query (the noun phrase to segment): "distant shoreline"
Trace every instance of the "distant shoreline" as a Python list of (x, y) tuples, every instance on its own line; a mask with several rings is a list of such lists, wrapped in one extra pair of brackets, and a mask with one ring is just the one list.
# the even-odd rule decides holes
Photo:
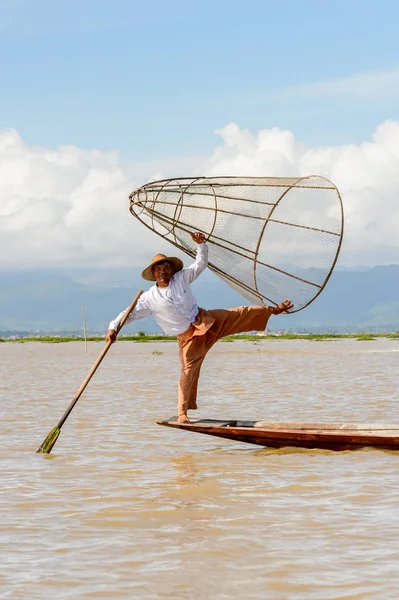
[[(333, 334), (274, 334), (264, 335), (248, 334), (244, 334), (222, 338), (221, 342), (232, 342), (240, 340), (248, 341), (252, 342), (282, 340), (299, 340), (322, 341), (345, 339), (354, 339), (360, 341), (371, 341), (380, 338), (395, 339), (399, 339), (399, 331), (394, 333), (371, 333)], [(0, 337), (0, 342), (9, 343), (23, 343), (32, 342), (53, 343), (84, 342), (86, 338), (79, 336), (34, 336), (18, 337), (17, 335), (4, 338)], [(118, 341), (125, 341), (139, 343), (178, 341), (175, 336), (150, 335), (135, 335), (133, 336), (122, 336), (118, 337)], [(105, 342), (105, 336), (87, 336), (87, 342)]]

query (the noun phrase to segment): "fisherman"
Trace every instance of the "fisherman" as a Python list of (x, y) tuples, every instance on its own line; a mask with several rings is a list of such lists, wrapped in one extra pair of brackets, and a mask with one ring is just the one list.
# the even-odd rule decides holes
[[(208, 250), (203, 233), (197, 232), (191, 234), (192, 240), (198, 244), (196, 259), (189, 267), (183, 269), (183, 263), (179, 258), (158, 254), (153, 258), (151, 264), (141, 273), (144, 280), (157, 282), (150, 289), (142, 294), (126, 323), (152, 315), (158, 324), (167, 335), (177, 336), (181, 366), (181, 373), (178, 389), (178, 422), (189, 423), (187, 411), (197, 409), (197, 389), (201, 366), (208, 351), (221, 337), (253, 330), (264, 331), (270, 316), (285, 312), (293, 307), (293, 303), (287, 299), (276, 307), (262, 306), (243, 306), (231, 309), (206, 310), (199, 308), (196, 300), (191, 291), (190, 286), (206, 268), (208, 263)], [(123, 312), (110, 323), (106, 338), (107, 342), (115, 342), (118, 326), (125, 312)]]

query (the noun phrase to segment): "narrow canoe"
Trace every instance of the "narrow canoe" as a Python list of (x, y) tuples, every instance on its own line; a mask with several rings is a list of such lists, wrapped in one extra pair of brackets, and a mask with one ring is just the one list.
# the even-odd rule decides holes
[(166, 420), (158, 420), (157, 424), (204, 434), (267, 447), (279, 448), (284, 447), (314, 448), (338, 451), (355, 450), (367, 447), (371, 447), (389, 450), (399, 450), (399, 425), (383, 424), (327, 423), (258, 421), (244, 421), (203, 419), (193, 420), (188, 424), (177, 423), (177, 417)]

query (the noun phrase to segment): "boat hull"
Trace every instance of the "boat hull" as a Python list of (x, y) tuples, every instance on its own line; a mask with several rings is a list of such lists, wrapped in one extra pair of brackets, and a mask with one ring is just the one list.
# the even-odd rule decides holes
[(290, 447), (331, 450), (336, 451), (355, 450), (367, 447), (372, 447), (387, 450), (399, 450), (399, 425), (375, 424), (284, 422), (217, 420), (207, 419), (192, 420), (189, 424), (178, 423), (177, 417), (169, 419), (156, 421), (160, 425), (256, 445), (275, 448)]

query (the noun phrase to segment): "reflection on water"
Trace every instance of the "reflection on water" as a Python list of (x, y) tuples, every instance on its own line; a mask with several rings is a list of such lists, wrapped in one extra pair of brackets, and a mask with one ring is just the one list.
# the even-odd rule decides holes
[[(271, 450), (157, 426), (154, 419), (175, 415), (176, 389), (179, 368), (175, 343), (139, 344), (119, 342), (111, 350), (69, 418), (51, 456), (35, 455), (35, 450), (58, 421), (103, 346), (92, 342), (85, 356), (83, 344), (0, 344), (1, 520), (2, 555), (0, 570), (1, 598), (21, 599), (123, 598), (184, 600), (225, 599), (396, 599), (398, 595), (399, 526), (398, 499), (399, 453), (370, 450), (338, 453), (316, 450)], [(255, 344), (248, 342), (218, 343), (205, 362), (201, 379), (199, 417), (241, 419), (376, 422), (399, 423), (397, 400), (399, 342), (394, 340), (321, 342), (272, 340)]]

